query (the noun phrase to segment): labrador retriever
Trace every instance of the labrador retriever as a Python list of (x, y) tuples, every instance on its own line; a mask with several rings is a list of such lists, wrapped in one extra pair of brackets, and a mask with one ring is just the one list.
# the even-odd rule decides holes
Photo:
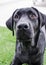
[(26, 8), (16, 9), (13, 14), (11, 18), (10, 16), (10, 18), (6, 23), (7, 27), (13, 32), (13, 36), (16, 31), (16, 50), (14, 58), (11, 64), (12, 65), (22, 65), (23, 63), (27, 63), (29, 65), (43, 65), (43, 59), (45, 47), (45, 38), (44, 34), (41, 29), (44, 24), (45, 26), (45, 18), (44, 14), (40, 13), (36, 8), (32, 7), (30, 8)]

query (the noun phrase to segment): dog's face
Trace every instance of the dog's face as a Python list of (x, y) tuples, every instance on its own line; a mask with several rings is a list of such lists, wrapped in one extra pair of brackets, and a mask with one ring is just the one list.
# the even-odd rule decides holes
[[(22, 41), (28, 41), (28, 40), (32, 41), (33, 39), (33, 42), (35, 38), (37, 38), (38, 33), (40, 30), (41, 25), (42, 27), (41, 23), (42, 24), (38, 11), (34, 8), (21, 8), (23, 9), (18, 9), (13, 13), (12, 18), (12, 24), (11, 22), (12, 26), (12, 30), (15, 31), (16, 31), (16, 36), (17, 40)], [(6, 24), (8, 27), (7, 23)]]
[(38, 31), (39, 26), (38, 15), (36, 11), (35, 13), (35, 9), (34, 11), (31, 7), (31, 9), (29, 8), (25, 9), (20, 9), (15, 12), (14, 11), (13, 18), (14, 26), (14, 30), (16, 30), (16, 35), (17, 39), (22, 40), (26, 40), (34, 38), (34, 37)]

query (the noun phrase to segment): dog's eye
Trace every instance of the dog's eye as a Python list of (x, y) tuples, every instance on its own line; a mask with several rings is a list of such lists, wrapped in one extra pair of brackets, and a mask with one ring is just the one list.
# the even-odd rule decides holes
[(16, 14), (14, 17), (15, 20), (18, 20), (19, 18), (20, 17)]
[(21, 16), (21, 12), (17, 12), (16, 16), (15, 14), (14, 16), (15, 20), (19, 20)]
[(33, 20), (33, 19), (37, 19), (37, 16), (32, 14), (31, 15), (30, 13), (29, 18)]

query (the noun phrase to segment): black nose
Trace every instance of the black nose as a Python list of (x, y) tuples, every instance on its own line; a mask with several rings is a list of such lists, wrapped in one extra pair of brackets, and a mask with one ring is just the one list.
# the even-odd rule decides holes
[(24, 30), (28, 29), (29, 26), (26, 24), (20, 24), (19, 26), (18, 24), (18, 29), (21, 30), (22, 29), (26, 29)]

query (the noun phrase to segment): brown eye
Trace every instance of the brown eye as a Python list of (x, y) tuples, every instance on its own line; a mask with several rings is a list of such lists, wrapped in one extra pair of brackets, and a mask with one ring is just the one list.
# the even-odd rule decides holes
[(32, 14), (31, 14), (28, 16), (32, 19), (37, 19), (37, 16), (36, 16)]
[(18, 19), (20, 17), (17, 15), (15, 15), (15, 18)]
[(14, 17), (14, 20), (17, 21), (19, 20), (19, 15), (17, 13)]

